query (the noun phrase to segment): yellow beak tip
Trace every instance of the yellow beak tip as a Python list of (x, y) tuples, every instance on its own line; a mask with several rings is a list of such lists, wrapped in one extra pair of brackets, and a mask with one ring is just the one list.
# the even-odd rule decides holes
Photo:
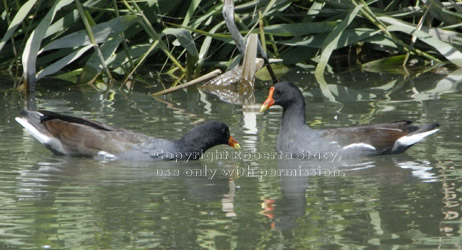
[(263, 112), (267, 110), (268, 108), (266, 105), (262, 105), (260, 109), (260, 112)]

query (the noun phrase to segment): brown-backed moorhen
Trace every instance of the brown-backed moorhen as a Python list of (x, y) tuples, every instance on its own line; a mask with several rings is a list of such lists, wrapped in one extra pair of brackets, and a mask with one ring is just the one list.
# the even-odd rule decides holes
[(283, 112), (281, 124), (277, 140), (277, 150), (281, 153), (288, 153), (301, 158), (307, 158), (316, 153), (336, 153), (347, 156), (366, 156), (402, 153), (410, 147), (424, 138), (438, 131), (439, 123), (421, 126), (413, 125), (411, 121), (401, 121), (374, 125), (342, 128), (321, 130), (314, 130), (306, 125), (305, 110), (305, 102), (301, 91), (293, 84), (289, 82), (280, 82), (271, 87), (267, 98), (263, 104), (260, 111), (263, 112), (273, 105), (277, 105), (282, 106)]
[(102, 156), (106, 158), (133, 159), (194, 160), (199, 159), (206, 150), (214, 146), (222, 144), (227, 144), (239, 150), (240, 146), (234, 138), (230, 136), (229, 127), (224, 123), (212, 121), (201, 124), (187, 132), (181, 139), (174, 141), (152, 137), (139, 133), (111, 126), (95, 121), (64, 115), (48, 111), (31, 111), (23, 110), (20, 117), (16, 117), (16, 121), (32, 134), (37, 140), (57, 155), (94, 157), (95, 156)]

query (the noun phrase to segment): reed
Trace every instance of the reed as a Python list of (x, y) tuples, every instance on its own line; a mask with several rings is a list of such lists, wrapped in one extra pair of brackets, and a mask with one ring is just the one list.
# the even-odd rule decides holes
[[(222, 16), (223, 2), (218, 0), (120, 1), (82, 0), (78, 1), (68, 0), (46, 1), (5, 1), (0, 7), (1, 18), (0, 27), (0, 68), (5, 73), (23, 76), (23, 81), (33, 83), (44, 78), (57, 78), (77, 83), (92, 84), (98, 79), (110, 84), (112, 77), (129, 81), (140, 67), (154, 64), (159, 72), (194, 77), (215, 69), (219, 65), (237, 65), (238, 52)], [(235, 21), (244, 39), (251, 33), (259, 34), (269, 58), (279, 58), (286, 65), (314, 65), (317, 80), (324, 86), (323, 76), (330, 69), (335, 70), (358, 67), (374, 70), (378, 67), (405, 67), (409, 59), (417, 59), (420, 65), (433, 65), (439, 63), (449, 63), (462, 68), (462, 36), (460, 32), (462, 24), (462, 3), (454, 1), (416, 1), (399, 1), (329, 0), (316, 2), (310, 1), (288, 1), (261, 0), (257, 1), (235, 1)]]

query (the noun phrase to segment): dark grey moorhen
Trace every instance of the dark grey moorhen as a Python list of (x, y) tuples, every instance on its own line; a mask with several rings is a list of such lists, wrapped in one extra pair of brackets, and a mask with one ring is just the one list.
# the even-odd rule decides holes
[(201, 124), (187, 132), (181, 139), (174, 141), (152, 137), (139, 133), (111, 126), (98, 122), (47, 111), (31, 111), (23, 110), (20, 117), (16, 117), (16, 121), (32, 134), (37, 140), (57, 155), (94, 157), (95, 156), (102, 156), (107, 158), (132, 159), (194, 160), (199, 159), (206, 150), (214, 146), (222, 144), (227, 144), (239, 150), (240, 146), (234, 138), (230, 136), (229, 127), (224, 123), (212, 121)]
[(279, 105), (283, 107), (282, 121), (277, 139), (277, 152), (294, 154), (298, 157), (308, 158), (315, 153), (330, 153), (334, 152), (347, 156), (366, 156), (402, 153), (410, 147), (424, 138), (438, 131), (439, 123), (421, 126), (413, 125), (411, 121), (401, 121), (375, 125), (343, 128), (322, 130), (313, 130), (306, 125), (305, 110), (305, 102), (302, 94), (298, 88), (293, 84), (289, 82), (280, 82), (270, 88), (268, 97), (262, 106), (260, 112), (264, 111), (273, 105)]

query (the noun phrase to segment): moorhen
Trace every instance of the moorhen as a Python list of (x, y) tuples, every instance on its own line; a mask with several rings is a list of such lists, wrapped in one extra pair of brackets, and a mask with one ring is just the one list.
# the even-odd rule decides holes
[(151, 159), (174, 160), (198, 160), (206, 150), (214, 146), (222, 144), (228, 144), (236, 149), (240, 149), (238, 142), (230, 135), (229, 128), (226, 124), (215, 121), (206, 122), (197, 126), (186, 133), (181, 139), (174, 141), (152, 137), (132, 131), (110, 126), (99, 122), (65, 115), (47, 111), (33, 111), (23, 110), (16, 120), (40, 142), (57, 155), (94, 157), (99, 156), (106, 158), (129, 159), (137, 159), (142, 160)]
[(345, 156), (366, 156), (392, 154), (402, 153), (410, 147), (424, 138), (438, 131), (439, 123), (421, 126), (413, 125), (411, 121), (400, 121), (388, 123), (365, 126), (320, 130), (314, 130), (306, 125), (305, 110), (305, 102), (301, 91), (293, 84), (289, 82), (280, 82), (270, 88), (268, 97), (263, 104), (260, 111), (263, 112), (273, 105), (277, 105), (282, 106), (283, 112), (281, 124), (277, 139), (277, 150), (281, 153), (287, 153), (302, 158), (308, 158), (316, 153), (338, 153)]

